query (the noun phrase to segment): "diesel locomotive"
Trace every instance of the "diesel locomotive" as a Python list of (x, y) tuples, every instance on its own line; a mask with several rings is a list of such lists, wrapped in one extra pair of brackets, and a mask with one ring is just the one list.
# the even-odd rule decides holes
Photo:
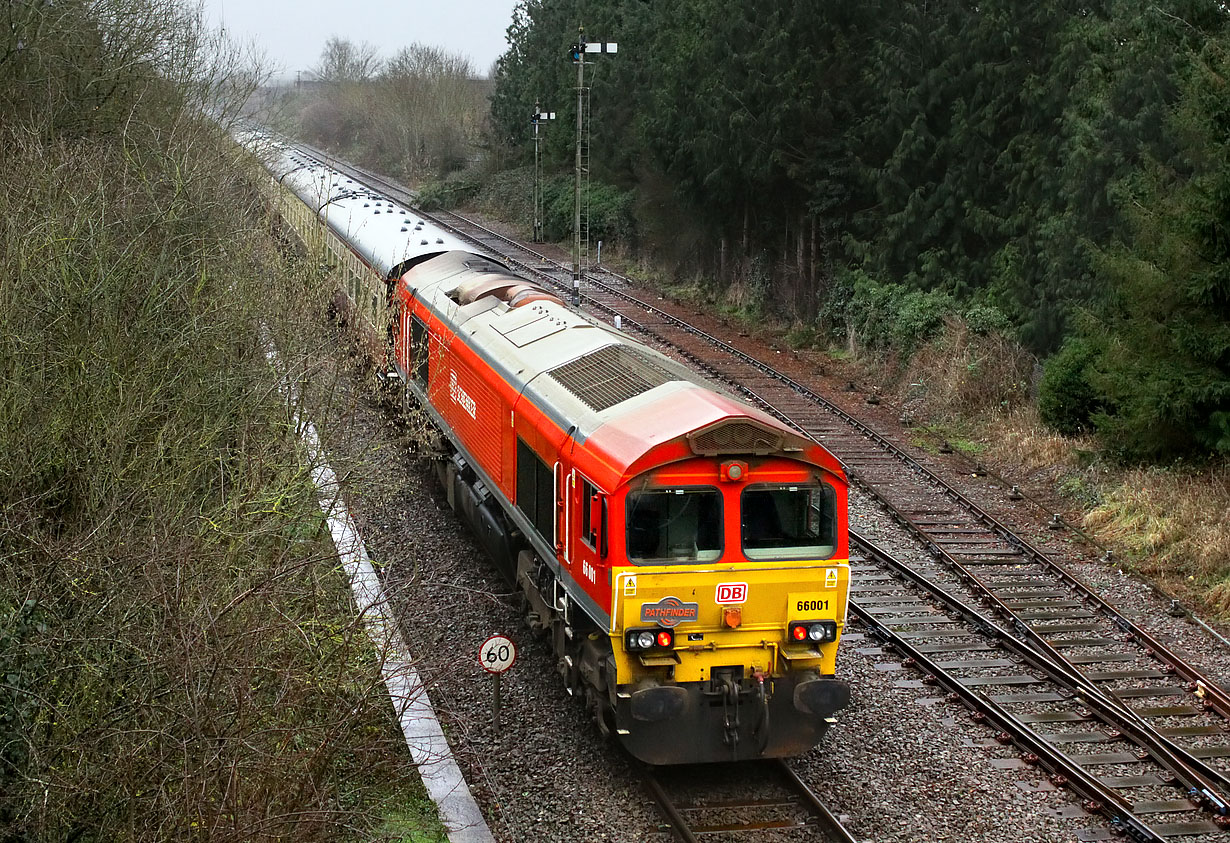
[(448, 454), (436, 465), (449, 502), (521, 594), (530, 626), (549, 635), (559, 672), (569, 692), (581, 696), (600, 729), (647, 763), (668, 764), (794, 756), (813, 748), (849, 700), (848, 686), (836, 676), (836, 655), (846, 616), (849, 584), (846, 477), (838, 460), (822, 446), (625, 334), (563, 303), (557, 296), (407, 208), (311, 156), (253, 134), (242, 140), (263, 150), (274, 202), (308, 247), (331, 257), (342, 269), (344, 302), (370, 342), (377, 342), (406, 399), (420, 406), (438, 428)]

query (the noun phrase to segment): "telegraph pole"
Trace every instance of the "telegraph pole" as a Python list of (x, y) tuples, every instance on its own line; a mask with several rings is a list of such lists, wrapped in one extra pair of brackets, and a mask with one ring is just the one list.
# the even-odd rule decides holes
[(542, 121), (555, 120), (555, 112), (542, 112), (540, 103), (536, 101), (531, 119), (533, 127), (534, 151), (534, 178), (533, 199), (534, 211), (533, 242), (543, 242), (543, 195), (541, 183), (541, 170), (539, 148), (539, 126)]
[(589, 163), (588, 126), (588, 91), (584, 84), (585, 54), (590, 53), (617, 53), (617, 44), (613, 42), (586, 42), (583, 26), (578, 29), (578, 40), (570, 50), (570, 57), (577, 68), (577, 112), (574, 201), (573, 284), (573, 305), (580, 305), (582, 274), (588, 267), (588, 189)]

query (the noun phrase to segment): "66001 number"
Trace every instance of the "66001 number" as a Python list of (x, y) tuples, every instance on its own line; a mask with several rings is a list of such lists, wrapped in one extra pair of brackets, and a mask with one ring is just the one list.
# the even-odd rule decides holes
[(797, 600), (797, 611), (802, 612), (807, 612), (828, 611), (830, 601), (825, 598), (820, 600)]

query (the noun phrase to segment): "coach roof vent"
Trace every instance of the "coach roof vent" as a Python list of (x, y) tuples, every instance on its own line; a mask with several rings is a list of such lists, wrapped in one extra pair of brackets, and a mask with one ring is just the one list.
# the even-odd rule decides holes
[(723, 421), (709, 427), (688, 435), (692, 451), (699, 456), (737, 455), (746, 454), (761, 455), (781, 452), (785, 445), (785, 438), (780, 432), (774, 431), (748, 421)]
[(619, 344), (614, 344), (603, 347), (584, 356), (549, 371), (547, 375), (596, 412), (601, 412), (656, 387), (680, 379), (639, 349)]

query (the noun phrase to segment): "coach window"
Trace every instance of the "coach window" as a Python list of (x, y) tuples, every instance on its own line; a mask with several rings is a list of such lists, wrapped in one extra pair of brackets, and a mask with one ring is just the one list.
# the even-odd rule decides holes
[(554, 543), (555, 509), (553, 472), (524, 441), (518, 438), (516, 475), (517, 479), (516, 504), (535, 528), (542, 538), (550, 544)]
[(718, 560), (722, 553), (722, 498), (718, 490), (711, 488), (670, 488), (648, 490), (630, 493), (627, 500), (627, 546), (629, 558), (638, 561), (685, 562), (699, 561), (706, 562)]
[(826, 559), (834, 553), (836, 546), (836, 502), (834, 489), (828, 484), (821, 482), (814, 485), (752, 486), (744, 490), (741, 496), (741, 531), (744, 554), (751, 559)]
[(411, 340), (412, 362), (415, 382), (425, 388), (428, 381), (428, 340), (429, 336), (426, 325), (416, 316), (411, 318)]

